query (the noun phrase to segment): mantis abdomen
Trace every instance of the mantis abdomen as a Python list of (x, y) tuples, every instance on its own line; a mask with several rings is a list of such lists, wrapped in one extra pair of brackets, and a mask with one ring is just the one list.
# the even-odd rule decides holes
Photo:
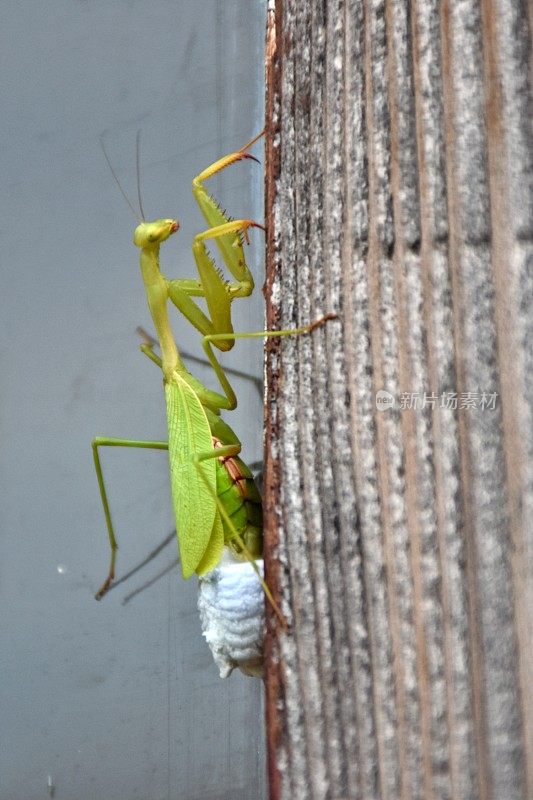
[[(234, 554), (248, 560), (250, 555), (255, 559), (262, 557), (263, 538), (262, 531), (262, 504), (260, 495), (249, 467), (237, 456), (221, 457), (217, 463), (217, 472), (216, 476), (217, 494), (225, 509), (232, 524), (232, 529), (223, 518), (224, 536), (225, 544), (231, 548)], [(213, 436), (213, 444), (215, 449), (222, 446), (221, 442)], [(241, 542), (245, 545), (247, 553), (243, 555)], [(234, 536), (237, 531), (238, 539)]]

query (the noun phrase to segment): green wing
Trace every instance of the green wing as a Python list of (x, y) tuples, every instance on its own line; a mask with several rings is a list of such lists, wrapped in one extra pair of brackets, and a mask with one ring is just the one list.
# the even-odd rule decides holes
[[(171, 380), (165, 383), (165, 393), (169, 442), (169, 454), (171, 489), (183, 576), (189, 579), (201, 563), (213, 533), (216, 511), (216, 467), (214, 459), (208, 459), (197, 466), (194, 457), (213, 449), (210, 427), (204, 410), (196, 394), (178, 374), (174, 373)], [(199, 473), (200, 468), (211, 487), (211, 491)]]
[(220, 514), (217, 510), (211, 538), (201, 561), (196, 569), (197, 575), (202, 575), (214, 569), (219, 563), (221, 558), (224, 545), (224, 528)]

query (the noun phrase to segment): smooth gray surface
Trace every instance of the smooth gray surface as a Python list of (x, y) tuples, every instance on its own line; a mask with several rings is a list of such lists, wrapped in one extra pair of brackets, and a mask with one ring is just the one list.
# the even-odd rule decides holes
[[(109, 173), (97, 141), (103, 131), (110, 157), (127, 192), (135, 198), (135, 134), (142, 129), (142, 182), (146, 216), (178, 216), (182, 230), (162, 251), (163, 269), (170, 276), (195, 276), (190, 238), (203, 225), (189, 188), (192, 177), (217, 157), (241, 145), (262, 127), (264, 2), (82, 2), (2, 3), (1, 233), (2, 237), (1, 350), (2, 399), (1, 630), (1, 742), (0, 799), (18, 800), (46, 799), (50, 780), (57, 798), (156, 799), (164, 798), (252, 800), (263, 795), (262, 683), (236, 675), (222, 682), (200, 635), (195, 581), (183, 582), (176, 569), (124, 606), (120, 600), (175, 558), (174, 544), (131, 581), (98, 604), (92, 598), (107, 569), (107, 541), (89, 443), (95, 433), (136, 438), (165, 438), (165, 425), (160, 373), (139, 353), (135, 327), (149, 321), (132, 235), (134, 222)], [(103, 453), (119, 544), (119, 575), (145, 556), (172, 528), (165, 455), (128, 450)], [(250, 162), (237, 165), (211, 183), (217, 196), (232, 215), (262, 217), (262, 168)], [(240, 408), (232, 417), (249, 461), (261, 458), (262, 400), (253, 382), (237, 379)], [(236, 330), (262, 328), (263, 237), (254, 231), (249, 252), (259, 286), (255, 298), (236, 307)], [(261, 343), (242, 343), (224, 361), (261, 376)], [(175, 314), (178, 342), (199, 354), (198, 336)], [(208, 368), (194, 366), (194, 372), (214, 385)]]

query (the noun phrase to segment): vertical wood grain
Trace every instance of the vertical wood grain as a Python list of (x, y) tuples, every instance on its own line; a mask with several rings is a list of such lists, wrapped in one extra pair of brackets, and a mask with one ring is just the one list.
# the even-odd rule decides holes
[[(530, 56), (531, 41), (526, 5), (518, 0), (416, 0), (271, 0), (267, 41), (267, 327), (296, 327), (333, 310), (340, 317), (310, 335), (267, 343), (266, 461), (265, 499), (269, 576), (291, 628), (286, 634), (270, 619), (267, 686), (270, 798), (390, 800), (524, 800), (533, 793), (532, 698), (533, 429), (532, 420), (532, 251), (533, 227)], [(387, 392), (394, 405), (381, 411), (375, 403), (377, 391)]]

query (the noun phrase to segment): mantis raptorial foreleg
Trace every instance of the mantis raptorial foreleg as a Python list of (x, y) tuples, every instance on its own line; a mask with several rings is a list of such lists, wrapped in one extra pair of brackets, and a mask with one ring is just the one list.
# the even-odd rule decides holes
[[(233, 163), (243, 159), (258, 160), (246, 152), (262, 134), (260, 134), (239, 150), (220, 159), (198, 175), (192, 182), (194, 196), (209, 226), (207, 230), (195, 236), (192, 248), (199, 275), (200, 281), (188, 279), (167, 280), (168, 297), (177, 308), (202, 335), (232, 333), (231, 305), (234, 298), (250, 296), (254, 287), (253, 277), (245, 261), (242, 239), (248, 240), (247, 232), (250, 227), (258, 227), (264, 230), (263, 226), (249, 219), (231, 220), (204, 187), (203, 182)], [(231, 282), (226, 282), (208, 252), (205, 242), (209, 239), (215, 241), (226, 266), (235, 280)], [(216, 342), (217, 349), (228, 350), (233, 346), (233, 339), (221, 337)], [(193, 297), (204, 297), (209, 316), (194, 302)]]

